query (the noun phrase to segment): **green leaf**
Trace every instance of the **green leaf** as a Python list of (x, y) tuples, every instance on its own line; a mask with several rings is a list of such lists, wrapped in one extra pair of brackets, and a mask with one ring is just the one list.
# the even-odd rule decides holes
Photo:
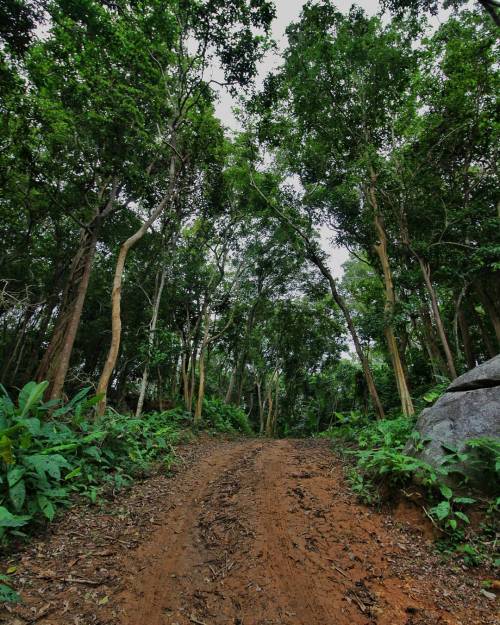
[(457, 521), (454, 519), (450, 519), (449, 521), (449, 525), (454, 531), (457, 527)]
[(454, 503), (461, 504), (472, 504), (476, 502), (476, 500), (472, 498), (466, 497), (455, 497), (453, 500)]
[(14, 486), (10, 487), (9, 492), (9, 497), (16, 511), (20, 511), (22, 508), (25, 501), (26, 495), (26, 489), (24, 480), (20, 479)]
[(71, 479), (80, 475), (82, 470), (81, 467), (77, 467), (74, 469), (65, 476), (64, 479), (67, 480)]
[(47, 473), (56, 480), (61, 480), (60, 468), (70, 468), (70, 465), (64, 457), (60, 455), (49, 455), (35, 454), (26, 458), (25, 463), (33, 467), (37, 474), (43, 479)]
[(25, 467), (14, 467), (8, 471), (7, 476), (7, 480), (9, 487), (15, 486), (23, 476), (25, 473)]
[(443, 520), (449, 515), (451, 511), (451, 506), (448, 500), (440, 502), (436, 507), (432, 508), (432, 512), (433, 512), (439, 521)]
[(46, 496), (42, 495), (37, 495), (37, 502), (44, 516), (50, 520), (54, 518), (55, 513), (55, 509), (51, 501)]
[(0, 458), (4, 461), (6, 465), (12, 465), (15, 461), (12, 451), (12, 442), (10, 438), (4, 435), (0, 437)]
[(49, 384), (49, 381), (44, 381), (37, 384), (34, 382), (29, 382), (21, 391), (19, 397), (19, 406), (22, 410), (21, 414), (21, 418), (25, 417), (29, 412), (40, 400)]
[(20, 595), (7, 585), (0, 583), (0, 603), (18, 603), (22, 601)]
[(468, 524), (470, 523), (470, 521), (467, 515), (460, 511), (456, 511), (455, 514), (455, 516), (463, 521)]
[(439, 488), (442, 495), (448, 500), (452, 498), (453, 494), (452, 490), (447, 486), (443, 484), (442, 483)]
[(28, 515), (14, 515), (8, 510), (4, 507), (0, 505), (0, 527), (20, 527), (26, 524), (32, 517)]
[(86, 387), (80, 391), (64, 406), (60, 408), (54, 412), (54, 417), (58, 417), (63, 415), (71, 411), (75, 406), (77, 404), (83, 400), (90, 391), (92, 387)]

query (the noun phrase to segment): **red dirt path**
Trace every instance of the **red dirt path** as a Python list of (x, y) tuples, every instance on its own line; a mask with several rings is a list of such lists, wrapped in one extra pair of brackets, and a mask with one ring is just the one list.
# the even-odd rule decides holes
[(464, 571), (457, 563), (443, 564), (419, 530), (401, 526), (393, 517), (375, 512), (357, 503), (342, 480), (342, 468), (324, 441), (243, 441), (208, 441), (196, 447), (186, 466), (172, 479), (160, 475), (136, 485), (130, 494), (104, 512), (75, 510), (46, 537), (13, 561), (20, 566), (18, 576), (27, 605), (8, 613), (0, 613), (0, 623), (15, 625), (35, 622), (47, 625), (418, 625), (493, 625), (497, 604), (480, 593), (481, 572)]

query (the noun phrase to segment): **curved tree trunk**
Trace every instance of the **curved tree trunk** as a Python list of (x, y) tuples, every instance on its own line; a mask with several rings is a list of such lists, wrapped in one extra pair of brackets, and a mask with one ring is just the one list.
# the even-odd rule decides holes
[(430, 267), (419, 255), (414, 252), (414, 254), (420, 266), (426, 288), (430, 296), (433, 315), (438, 333), (445, 355), (447, 365), (451, 380), (455, 379), (457, 375), (453, 357), (446, 334), (442, 320), (437, 299), (437, 296), (431, 280)]
[(168, 189), (163, 198), (155, 208), (149, 217), (134, 234), (123, 243), (119, 252), (114, 276), (112, 292), (112, 332), (111, 343), (106, 361), (98, 384), (97, 393), (103, 396), (96, 409), (97, 415), (102, 415), (106, 409), (108, 388), (116, 363), (119, 351), (121, 336), (121, 293), (125, 263), (128, 253), (143, 237), (149, 228), (153, 224), (168, 205), (173, 194), (176, 159), (174, 154), (170, 160), (169, 183)]
[(315, 253), (310, 253), (310, 258), (316, 265), (327, 280), (329, 284), (331, 293), (334, 300), (342, 312), (355, 347), (355, 350), (362, 367), (368, 391), (371, 399), (378, 419), (383, 419), (385, 415), (382, 404), (379, 397), (367, 357), (360, 342), (352, 317), (343, 297), (340, 294), (337, 288), (335, 280), (331, 273), (321, 259)]

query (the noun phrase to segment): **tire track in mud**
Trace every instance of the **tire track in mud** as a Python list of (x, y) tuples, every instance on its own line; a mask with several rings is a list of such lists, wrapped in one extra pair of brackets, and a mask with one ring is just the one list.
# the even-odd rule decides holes
[[(441, 579), (445, 572), (424, 561), (429, 554), (417, 550), (418, 540), (397, 530), (389, 519), (358, 504), (343, 483), (341, 469), (325, 442), (280, 440), (241, 443), (197, 467), (197, 475), (206, 474), (197, 484), (197, 493), (188, 495), (188, 513), (176, 520), (177, 527), (167, 520), (166, 528), (176, 527), (176, 544), (169, 548), (169, 529), (161, 530), (142, 556), (145, 563), (160, 548), (167, 554), (141, 571), (138, 578), (129, 580), (138, 587), (124, 593), (125, 611), (119, 625), (341, 625), (481, 625), (495, 622), (489, 611), (468, 605), (465, 596), (460, 604), (445, 589), (451, 578)], [(423, 560), (423, 566), (415, 566), (412, 550)]]
[(481, 581), (487, 573), (476, 570), (464, 571), (451, 562), (440, 564), (440, 557), (413, 522), (401, 528), (395, 518), (360, 505), (344, 483), (342, 465), (332, 453), (326, 440), (204, 440), (184, 451), (190, 458), (172, 479), (159, 474), (135, 486), (105, 510), (76, 509), (53, 532), (19, 555), (26, 603), (0, 614), (1, 625), (147, 625), (488, 625), (496, 624), (495, 603), (480, 595)]

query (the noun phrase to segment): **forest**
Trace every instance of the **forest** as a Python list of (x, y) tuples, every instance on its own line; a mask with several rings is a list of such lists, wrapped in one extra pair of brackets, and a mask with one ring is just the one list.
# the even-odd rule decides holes
[[(496, 361), (496, 376), (483, 387), (499, 387), (500, 381), (500, 201), (498, 193), (499, 6), (495, 0), (438, 4), (432, 0), (383, 0), (378, 12), (356, 5), (342, 11), (330, 0), (307, 0), (287, 27), (283, 46), (273, 40), (272, 24), (282, 3), (262, 0), (0, 0), (0, 542), (11, 551), (77, 500), (97, 504), (162, 463), (168, 471), (179, 463), (177, 447), (205, 432), (249, 436), (249, 445), (293, 445), (307, 458), (309, 439), (317, 456), (324, 441), (354, 455), (357, 468), (348, 468), (351, 489), (368, 504), (379, 498), (383, 475), (399, 488), (418, 475), (429, 502), (423, 509), (434, 526), (473, 563), (491, 567), (492, 519), (498, 511), (500, 398), (492, 400), (492, 430), (468, 435), (466, 450), (453, 448), (446, 469), (410, 455), (407, 441), (424, 448), (414, 424), (422, 411), (450, 395), (455, 379), (485, 363)], [(487, 538), (470, 538), (467, 507), (475, 501), (447, 480), (452, 467), (468, 462), (472, 448), (478, 449), (481, 479), (488, 482)], [(9, 575), (0, 569), (0, 602), (19, 599)], [(233, 97), (235, 124), (221, 118), (217, 104), (223, 93)], [(179, 623), (244, 623), (240, 620), (210, 620), (200, 607)], [(107, 623), (151, 624), (176, 622), (137, 615)], [(320, 613), (303, 606), (294, 610), (313, 625), (327, 625)], [(263, 76), (262, 63), (271, 53), (279, 62)], [(352, 606), (370, 606), (357, 589)], [(388, 623), (418, 623), (392, 615)], [(246, 623), (305, 622), (255, 619)]]

